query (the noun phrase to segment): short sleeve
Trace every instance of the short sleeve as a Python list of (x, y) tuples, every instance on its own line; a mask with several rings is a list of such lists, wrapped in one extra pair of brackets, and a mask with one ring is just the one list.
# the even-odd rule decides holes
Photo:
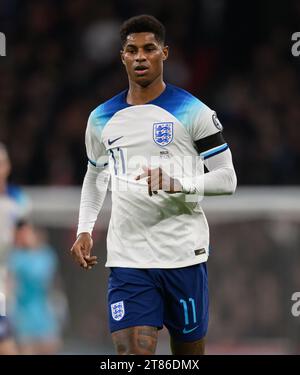
[(102, 141), (102, 127), (98, 125), (93, 111), (89, 117), (86, 130), (85, 138), (86, 150), (88, 159), (91, 164), (96, 167), (103, 168), (108, 165), (108, 157), (105, 146)]
[(194, 115), (192, 126), (192, 134), (191, 134), (193, 141), (197, 141), (201, 139), (205, 138), (219, 132), (222, 132), (223, 128), (219, 120), (218, 120), (216, 112), (212, 110), (207, 106), (203, 104), (201, 108)]

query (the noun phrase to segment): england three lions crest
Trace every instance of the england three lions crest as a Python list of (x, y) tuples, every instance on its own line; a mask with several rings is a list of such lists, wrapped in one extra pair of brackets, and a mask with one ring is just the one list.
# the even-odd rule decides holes
[(111, 311), (113, 319), (117, 321), (121, 320), (124, 317), (125, 313), (124, 302), (122, 301), (121, 301), (111, 304)]
[(153, 126), (153, 138), (154, 142), (160, 146), (165, 146), (169, 144), (173, 139), (173, 122), (163, 122), (159, 123), (154, 123)]

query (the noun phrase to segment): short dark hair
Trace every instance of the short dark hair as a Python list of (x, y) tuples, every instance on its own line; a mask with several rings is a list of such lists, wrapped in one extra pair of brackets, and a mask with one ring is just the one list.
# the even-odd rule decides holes
[(141, 15), (135, 16), (130, 18), (124, 22), (121, 26), (120, 31), (120, 37), (123, 46), (126, 42), (128, 34), (136, 33), (147, 32), (152, 32), (155, 36), (156, 40), (164, 44), (165, 42), (165, 28), (163, 24), (158, 20), (154, 17), (150, 15)]

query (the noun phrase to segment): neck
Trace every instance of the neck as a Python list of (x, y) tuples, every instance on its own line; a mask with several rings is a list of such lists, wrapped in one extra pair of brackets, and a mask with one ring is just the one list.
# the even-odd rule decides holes
[(163, 81), (161, 76), (158, 77), (158, 78), (145, 87), (142, 86), (133, 81), (129, 81), (129, 88), (127, 96), (127, 103), (133, 105), (145, 104), (146, 103), (153, 100), (161, 94), (164, 90), (166, 86), (166, 85)]

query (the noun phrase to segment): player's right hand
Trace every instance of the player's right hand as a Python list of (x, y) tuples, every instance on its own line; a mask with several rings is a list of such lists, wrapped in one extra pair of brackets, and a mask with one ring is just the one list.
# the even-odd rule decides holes
[(83, 268), (86, 269), (90, 269), (95, 265), (97, 264), (97, 256), (91, 256), (91, 250), (93, 245), (93, 241), (91, 235), (88, 233), (80, 233), (72, 247), (70, 251), (74, 260)]

